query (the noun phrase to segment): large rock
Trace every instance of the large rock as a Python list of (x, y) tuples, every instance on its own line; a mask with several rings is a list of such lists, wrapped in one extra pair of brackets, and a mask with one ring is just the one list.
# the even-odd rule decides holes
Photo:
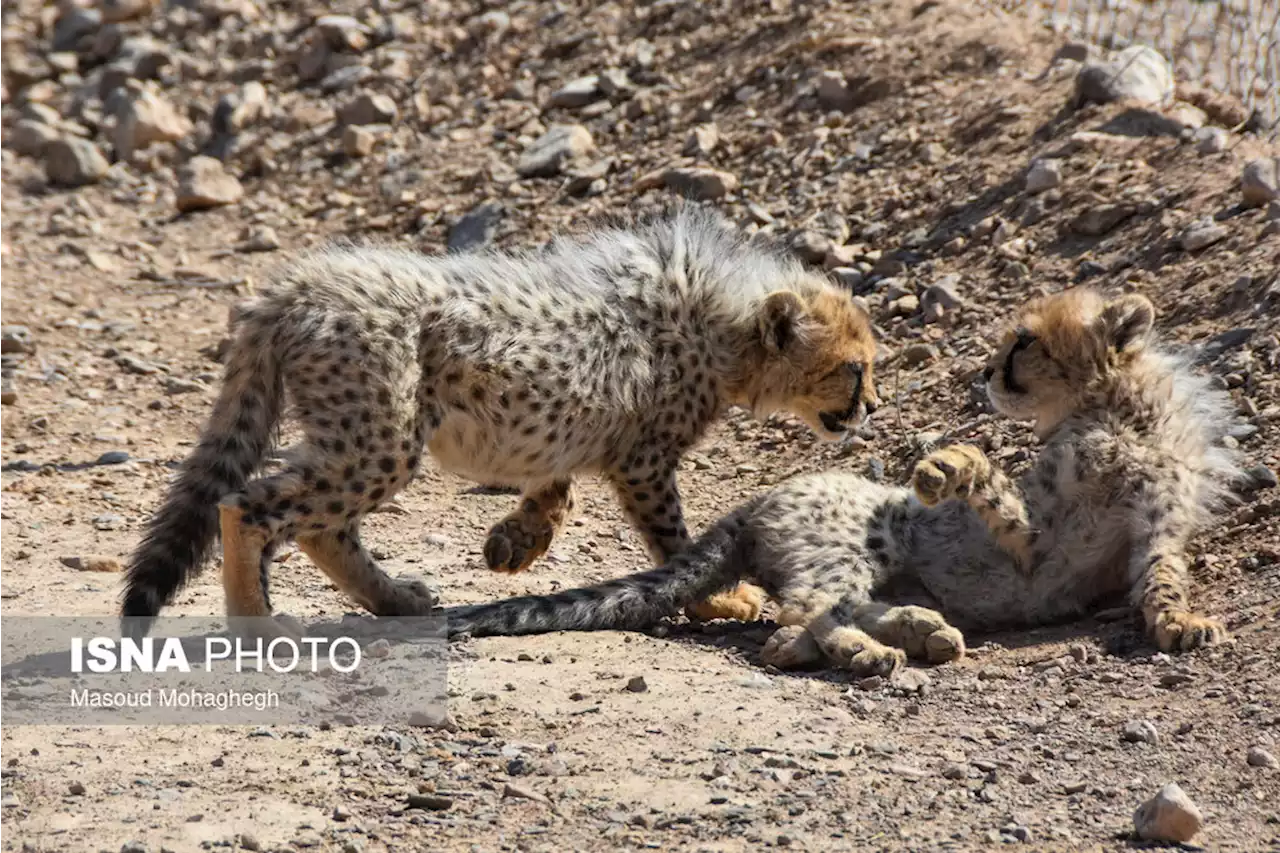
[(1144, 803), (1135, 810), (1133, 817), (1136, 832), (1142, 840), (1183, 843), (1190, 841), (1200, 830), (1203, 824), (1203, 817), (1200, 811), (1176, 783), (1168, 783), (1156, 796)]
[(179, 170), (176, 203), (179, 212), (202, 210), (235, 203), (243, 197), (243, 188), (237, 178), (225, 171), (221, 162), (211, 157), (199, 156), (193, 158)]
[(571, 163), (589, 153), (594, 147), (592, 136), (584, 126), (576, 125), (553, 125), (522, 154), (517, 164), (517, 173), (523, 177), (553, 176), (560, 173)]
[(1076, 95), (1078, 103), (1089, 102), (1105, 103), (1125, 99), (1144, 104), (1164, 103), (1173, 97), (1175, 88), (1172, 69), (1161, 53), (1153, 48), (1143, 45), (1133, 45), (1112, 56), (1109, 60), (1084, 64), (1076, 78)]
[(589, 75), (571, 81), (553, 93), (550, 98), (550, 107), (577, 108), (585, 106), (601, 98), (604, 94), (600, 87), (600, 78), (596, 75)]
[(77, 137), (63, 137), (55, 140), (46, 145), (44, 151), (44, 161), (46, 176), (51, 184), (66, 187), (77, 187), (97, 182), (106, 174), (109, 165), (105, 157), (93, 143)]
[(1244, 167), (1241, 180), (1241, 188), (1245, 204), (1252, 206), (1261, 206), (1280, 198), (1280, 157), (1267, 157), (1253, 160)]
[(186, 137), (192, 130), (192, 123), (168, 101), (158, 94), (149, 90), (142, 90), (134, 95), (124, 106), (116, 129), (114, 142), (116, 155), (120, 160), (128, 161), (136, 151), (156, 142), (176, 142)]

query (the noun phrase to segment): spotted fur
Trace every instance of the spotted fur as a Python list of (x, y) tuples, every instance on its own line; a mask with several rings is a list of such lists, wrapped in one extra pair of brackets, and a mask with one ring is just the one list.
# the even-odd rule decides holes
[(1129, 595), (1161, 650), (1188, 650), (1226, 639), (1222, 624), (1194, 612), (1187, 597), (1186, 544), (1226, 503), (1239, 468), (1222, 441), (1229, 422), (1230, 398), (1191, 370), (1190, 362), (1151, 341), (1154, 307), (1143, 297), (1127, 296), (1110, 302), (1083, 288), (1029, 303), (986, 367), (989, 395), (998, 412), (1031, 420), (1044, 445), (1031, 470), (1015, 482), (993, 466), (976, 446), (943, 446), (916, 465), (911, 489), (875, 483), (851, 474), (831, 472), (793, 479), (744, 504), (704, 534), (697, 544), (661, 568), (591, 588), (446, 610), (452, 636), (642, 627), (674, 612), (687, 601), (749, 579), (779, 603), (781, 629), (764, 648), (764, 661), (781, 666), (809, 664), (821, 655), (864, 673), (892, 670), (905, 654), (934, 662), (964, 654), (962, 632), (1027, 627), (1071, 619), (1115, 595)]
[[(378, 567), (360, 541), (361, 518), (405, 487), (429, 453), (443, 468), (481, 482), (522, 487), (522, 504), (492, 529), (483, 552), (494, 570), (521, 571), (546, 550), (574, 504), (573, 478), (588, 472), (606, 476), (657, 562), (669, 559), (689, 543), (675, 477), (679, 461), (730, 404), (744, 405), (760, 416), (779, 409), (797, 414), (825, 439), (841, 439), (877, 405), (872, 368), (875, 346), (868, 319), (847, 293), (780, 253), (745, 239), (712, 214), (688, 206), (658, 221), (557, 241), (538, 253), (427, 256), (385, 248), (333, 248), (304, 257), (280, 272), (261, 297), (241, 311), (221, 393), (195, 452), (187, 459), (129, 566), (124, 615), (152, 618), (196, 571), (221, 524), (228, 614), (267, 617), (267, 554), (290, 536), (346, 593), (377, 614), (424, 614), (435, 602), (420, 582), (393, 581)], [(284, 470), (264, 477), (258, 472), (287, 399), (305, 438), (284, 452)], [(698, 615), (755, 618), (760, 604), (758, 590), (746, 587), (708, 602), (688, 602)]]

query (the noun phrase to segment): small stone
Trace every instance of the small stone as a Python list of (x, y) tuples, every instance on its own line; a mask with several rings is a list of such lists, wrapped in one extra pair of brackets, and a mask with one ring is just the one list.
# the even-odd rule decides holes
[(124, 843), (120, 849), (120, 853), (149, 853), (149, 848), (143, 841), (132, 840)]
[[(737, 189), (738, 183), (736, 176), (728, 172), (704, 167), (678, 167), (664, 170), (660, 176), (660, 184), (671, 190), (701, 201), (718, 200)], [(637, 184), (637, 189), (643, 189), (647, 179), (642, 178)]]
[(339, 122), (344, 125), (394, 124), (398, 116), (398, 109), (394, 101), (387, 95), (366, 93), (357, 96), (340, 107), (335, 114)]
[(648, 687), (646, 681), (643, 676), (635, 676), (628, 680), (626, 686), (626, 690), (633, 693), (642, 693), (647, 691)]
[(68, 793), (73, 796), (80, 796), (86, 793), (86, 788), (84, 784), (78, 781), (75, 781), (70, 784), (68, 788)]
[(447, 251), (452, 252), (462, 252), (479, 250), (489, 245), (496, 235), (498, 227), (506, 210), (500, 203), (488, 202), (476, 206), (457, 221), (450, 229), (447, 242)]
[(434, 710), (430, 711), (415, 711), (410, 714), (407, 723), (411, 727), (452, 731), (457, 731), (457, 723), (445, 712), (441, 710)]
[(86, 556), (68, 556), (59, 558), (60, 563), (68, 567), (78, 571), (108, 573), (119, 573), (123, 571), (123, 567), (120, 561), (114, 557), (91, 555)]
[(256, 853), (261, 850), (261, 845), (257, 838), (251, 834), (242, 832), (239, 836), (239, 844), (242, 849)]
[(1275, 472), (1265, 465), (1258, 465), (1250, 468), (1245, 472), (1246, 484), (1250, 491), (1274, 488), (1280, 485), (1280, 480)]
[(1198, 251), (1224, 239), (1229, 234), (1229, 230), (1226, 226), (1216, 222), (1212, 218), (1206, 217), (1194, 222), (1183, 231), (1179, 238), (1179, 243), (1185, 251)]
[(968, 770), (966, 766), (958, 763), (947, 764), (942, 770), (941, 774), (944, 778), (952, 780), (961, 780), (967, 778)]
[(243, 197), (244, 191), (239, 179), (225, 171), (221, 162), (214, 158), (202, 155), (194, 157), (179, 170), (176, 206), (180, 212), (198, 211), (236, 203)]
[(540, 177), (558, 175), (572, 162), (584, 156), (594, 148), (591, 133), (582, 125), (553, 125), (521, 155), (516, 168), (518, 174), (523, 177)]
[(1250, 206), (1262, 206), (1280, 198), (1280, 157), (1258, 158), (1246, 164), (1242, 172), (1241, 187), (1244, 203)]
[(889, 683), (891, 687), (909, 694), (924, 694), (931, 685), (931, 677), (921, 669), (913, 667), (902, 667), (895, 671), (889, 678)]
[(1133, 817), (1136, 832), (1139, 838), (1145, 840), (1184, 843), (1190, 841), (1200, 830), (1203, 824), (1203, 817), (1200, 811), (1176, 783), (1169, 783), (1154, 797), (1140, 806), (1135, 811)]
[(550, 95), (549, 106), (572, 109), (583, 107), (601, 98), (604, 94), (601, 90), (599, 77), (595, 75), (588, 75), (571, 81)]
[(524, 799), (549, 805), (550, 801), (544, 795), (524, 786), (511, 783), (505, 783), (503, 790), (502, 798), (513, 798)]
[(54, 127), (39, 121), (28, 119), (20, 119), (6, 136), (6, 144), (19, 154), (32, 157), (38, 157), (42, 156), (47, 146), (59, 138), (60, 134)]
[(353, 158), (359, 158), (367, 156), (372, 153), (377, 141), (376, 135), (365, 127), (356, 125), (349, 125), (344, 128), (342, 139), (343, 149), (346, 156)]
[(1280, 761), (1268, 751), (1260, 746), (1253, 746), (1248, 749), (1246, 759), (1248, 765), (1254, 767), (1274, 769), (1280, 767)]
[(154, 5), (154, 0), (99, 0), (98, 6), (103, 22), (108, 24), (124, 22), (138, 18), (150, 12)]
[(825, 70), (819, 75), (817, 87), (817, 95), (820, 106), (825, 110), (846, 111), (854, 105), (854, 98), (843, 73), (835, 70)]
[(423, 809), (433, 811), (444, 811), (453, 807), (453, 800), (449, 797), (432, 794), (425, 794), (409, 793), (408, 798), (408, 808), (415, 809)]
[(136, 151), (156, 142), (178, 142), (190, 134), (193, 128), (190, 120), (178, 112), (172, 103), (151, 90), (143, 90), (134, 95), (123, 108), (114, 136), (115, 154), (120, 160), (129, 161)]
[(36, 345), (28, 327), (20, 325), (8, 325), (0, 329), (0, 354), (10, 354), (27, 355), (36, 353)]
[(939, 357), (938, 349), (931, 344), (917, 343), (905, 347), (901, 352), (902, 359), (905, 366), (912, 367), (933, 362)]
[(105, 175), (109, 167), (106, 158), (92, 142), (76, 137), (63, 137), (46, 144), (43, 155), (46, 177), (53, 185), (73, 188), (95, 183)]
[(683, 151), (686, 156), (706, 157), (711, 154), (719, 143), (719, 131), (715, 123), (697, 125), (690, 133), (686, 140)]
[(1196, 149), (1199, 154), (1208, 155), (1220, 153), (1226, 149), (1229, 143), (1230, 135), (1225, 129), (1217, 127), (1205, 127), (1197, 130), (1193, 137), (1197, 142)]
[(1087, 209), (1073, 219), (1070, 225), (1071, 231), (1087, 236), (1100, 236), (1109, 232), (1137, 212), (1136, 206), (1129, 204), (1104, 204)]
[(278, 235), (274, 229), (269, 226), (261, 225), (253, 225), (248, 227), (244, 233), (242, 241), (236, 247), (237, 252), (250, 253), (274, 251), (280, 249), (282, 244)]
[(319, 16), (315, 21), (315, 28), (331, 48), (358, 53), (366, 49), (369, 43), (369, 36), (373, 33), (370, 29), (352, 16), (337, 14)]
[(1154, 725), (1148, 721), (1135, 720), (1127, 723), (1122, 732), (1122, 739), (1127, 742), (1142, 742), (1156, 745), (1159, 739), (1158, 733)]
[(1040, 776), (1031, 770), (1025, 770), (1018, 777), (1019, 784), (1030, 785), (1039, 784), (1042, 780)]
[(1031, 194), (1037, 194), (1059, 186), (1062, 181), (1061, 162), (1055, 159), (1041, 159), (1032, 163), (1025, 180), (1026, 191)]
[(830, 271), (832, 276), (841, 286), (851, 290), (856, 290), (861, 287), (865, 279), (865, 275), (859, 269), (851, 267), (838, 267)]
[(788, 248), (805, 263), (814, 264), (822, 264), (832, 247), (831, 239), (816, 231), (803, 229), (793, 233), (788, 240)]
[(599, 90), (604, 95), (615, 101), (625, 100), (633, 95), (636, 89), (626, 70), (618, 68), (610, 68), (600, 73), (598, 79)]
[(1076, 78), (1076, 102), (1107, 103), (1125, 98), (1141, 104), (1156, 104), (1168, 101), (1174, 95), (1174, 78), (1169, 64), (1160, 52), (1146, 45), (1134, 45), (1124, 49), (1107, 61), (1085, 63)]
[(364, 650), (364, 654), (375, 659), (380, 659), (388, 657), (391, 652), (390, 642), (384, 638), (377, 638), (365, 646)]
[(890, 313), (895, 316), (909, 316), (914, 314), (919, 310), (920, 304), (919, 298), (911, 294), (907, 294), (893, 301), (890, 305)]

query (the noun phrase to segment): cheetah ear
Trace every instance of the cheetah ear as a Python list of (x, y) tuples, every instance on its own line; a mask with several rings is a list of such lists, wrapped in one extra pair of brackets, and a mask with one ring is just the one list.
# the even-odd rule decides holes
[(781, 352), (786, 350), (797, 337), (799, 323), (805, 312), (805, 306), (800, 297), (793, 291), (774, 291), (765, 298), (758, 317), (759, 329), (762, 341), (767, 350), (771, 352)]
[(1134, 294), (1121, 297), (1106, 304), (1103, 309), (1100, 321), (1107, 344), (1117, 352), (1127, 352), (1139, 350), (1145, 346), (1153, 329), (1155, 314), (1154, 306), (1146, 297)]

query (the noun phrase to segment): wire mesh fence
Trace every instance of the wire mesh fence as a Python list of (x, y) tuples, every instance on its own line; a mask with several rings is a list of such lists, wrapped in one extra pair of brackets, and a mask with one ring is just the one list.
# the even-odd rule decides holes
[(1171, 62), (1177, 80), (1193, 83), (1236, 97), (1252, 112), (1251, 127), (1273, 141), (1280, 140), (1280, 0), (1026, 0), (1027, 10), (1056, 31), (1105, 48), (1118, 49), (1135, 43), (1155, 47)]

